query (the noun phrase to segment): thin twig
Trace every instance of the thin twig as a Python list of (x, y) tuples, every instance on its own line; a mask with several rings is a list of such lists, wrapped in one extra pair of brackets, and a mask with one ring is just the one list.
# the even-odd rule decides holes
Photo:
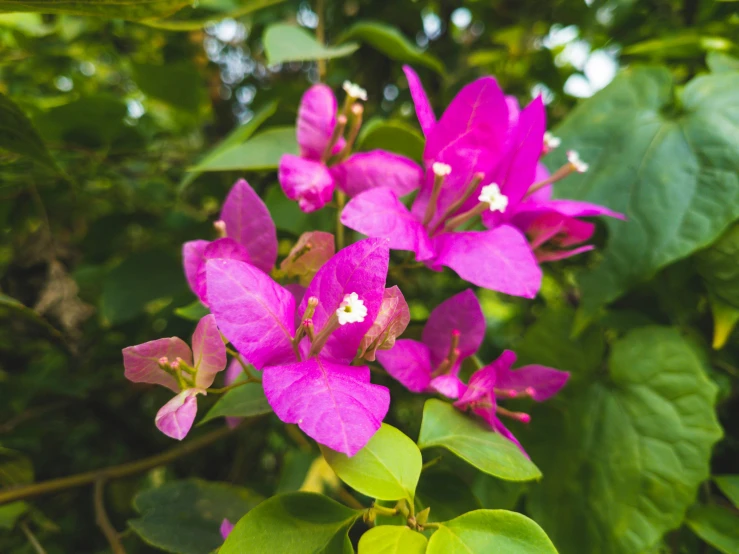
[(113, 554), (126, 554), (126, 551), (122, 544), (118, 533), (111, 523), (106, 513), (104, 501), (104, 487), (106, 482), (106, 478), (101, 478), (95, 481), (93, 494), (96, 523), (103, 533), (109, 544)]
[(48, 554), (45, 550), (28, 527), (25, 522), (20, 522), (19, 526), (23, 533), (26, 535), (27, 539), (37, 554)]
[(351, 508), (359, 510), (364, 510), (367, 508), (363, 505), (345, 489), (341, 486), (337, 491), (338, 496), (345, 504)]
[[(197, 438), (164, 452), (151, 457), (119, 465), (24, 486), (6, 489), (0, 492), (0, 505), (15, 501), (44, 495), (91, 484), (100, 479), (115, 479), (137, 474), (166, 464), (174, 460), (192, 453), (213, 443), (228, 435), (232, 430), (227, 427), (223, 427), (210, 433)], [(260, 418), (247, 419), (240, 427), (251, 424)]]
[[(318, 21), (316, 29), (316, 38), (320, 45), (325, 45), (325, 0), (316, 0), (316, 13), (318, 17)], [(326, 59), (319, 59), (317, 63), (318, 72), (319, 76), (319, 80), (323, 82), (325, 80), (326, 72)]]

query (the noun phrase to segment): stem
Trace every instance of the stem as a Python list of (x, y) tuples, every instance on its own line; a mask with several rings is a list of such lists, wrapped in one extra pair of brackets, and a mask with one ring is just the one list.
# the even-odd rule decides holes
[(422, 465), (422, 472), (435, 465), (438, 463), (442, 460), (442, 456), (440, 455), (427, 462)]
[(207, 393), (218, 394), (222, 394), (227, 392), (233, 389), (247, 384), (256, 383), (261, 383), (261, 380), (250, 376), (247, 380), (238, 382), (221, 388), (211, 388), (207, 389)]
[[(181, 457), (188, 455), (213, 443), (230, 434), (232, 430), (227, 427), (223, 427), (164, 452), (151, 457), (127, 463), (33, 484), (0, 491), (0, 505), (16, 501), (40, 496), (91, 484), (100, 479), (118, 479), (144, 472), (156, 467), (164, 465)], [(243, 425), (247, 425), (258, 418), (254, 418), (246, 421)]]
[[(325, 0), (316, 0), (316, 13), (318, 17), (318, 22), (316, 30), (316, 38), (320, 45), (325, 45)], [(325, 59), (319, 59), (317, 63), (318, 72), (320, 81), (324, 81), (326, 73), (326, 63)]]
[(94, 506), (96, 523), (103, 533), (109, 544), (113, 554), (127, 554), (120, 540), (118, 533), (111, 523), (106, 512), (104, 502), (104, 489), (106, 478), (101, 478), (95, 481), (94, 488)]
[(21, 522), (19, 526), (22, 531), (37, 554), (48, 554), (33, 534), (28, 527), (25, 522)]
[(378, 514), (386, 516), (393, 516), (398, 514), (398, 509), (394, 508), (389, 508), (375, 504), (368, 510), (374, 510)]
[(340, 190), (337, 190), (337, 204), (336, 227), (336, 241), (337, 251), (341, 250), (344, 246), (345, 238), (344, 227), (341, 221), (341, 215), (346, 202), (346, 196), (344, 192)]
[(338, 497), (348, 506), (357, 510), (366, 510), (365, 506), (361, 504), (358, 500), (342, 487), (337, 490)]

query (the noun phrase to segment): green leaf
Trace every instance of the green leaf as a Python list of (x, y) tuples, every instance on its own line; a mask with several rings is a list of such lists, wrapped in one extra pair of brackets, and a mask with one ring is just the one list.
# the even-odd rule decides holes
[(555, 132), (562, 140), (563, 146), (546, 158), (548, 167), (555, 168), (565, 163), (565, 150), (575, 149), (590, 166), (588, 173), (569, 176), (554, 187), (556, 196), (599, 203), (626, 214), (628, 221), (603, 218), (610, 232), (602, 263), (581, 276), (584, 312), (592, 314), (636, 284), (652, 276), (661, 268), (713, 243), (739, 215), (739, 181), (735, 177), (739, 169), (739, 96), (733, 93), (739, 86), (739, 73), (712, 74), (694, 78), (679, 95), (680, 107), (675, 106), (676, 91), (670, 72), (662, 67), (638, 67), (622, 72), (609, 86), (578, 106)]
[(203, 317), (210, 313), (208, 308), (202, 304), (198, 299), (186, 306), (175, 309), (174, 313), (184, 319), (192, 321), (199, 321)]
[(277, 168), (281, 157), (287, 153), (298, 154), (298, 148), (294, 127), (275, 127), (260, 133), (244, 143), (231, 146), (209, 156), (189, 171), (209, 172), (216, 171), (255, 170), (268, 170)]
[(482, 473), (478, 473), (473, 484), (473, 490), (474, 494), (483, 508), (492, 509), (502, 509), (513, 510), (518, 503), (521, 497), (527, 489), (527, 483), (504, 481), (487, 475)]
[(444, 447), (481, 471), (500, 478), (513, 481), (524, 481), (540, 478), (542, 473), (521, 451), (514, 443), (457, 410), (451, 404), (435, 399), (428, 399), (425, 404), (418, 445), (422, 449), (433, 447)]
[(352, 551), (347, 534), (352, 525), (361, 516), (362, 511), (352, 510), (320, 494), (299, 492), (274, 496), (263, 502), (238, 522), (219, 551), (219, 554), (274, 554), (283, 552), (293, 554), (345, 554)]
[(419, 163), (422, 161), (425, 139), (416, 129), (402, 121), (396, 120), (384, 120), (377, 118), (373, 118), (364, 125), (358, 139), (358, 149), (366, 151), (376, 149), (382, 149), (403, 155)]
[(711, 506), (695, 506), (689, 512), (686, 523), (700, 538), (724, 554), (736, 554), (739, 550), (739, 515), (719, 506), (709, 505)]
[(18, 451), (2, 447), (0, 447), (0, 486), (7, 487), (32, 483), (34, 479), (33, 465), (29, 457)]
[(170, 31), (179, 31), (186, 32), (199, 30), (209, 23), (214, 23), (227, 18), (232, 19), (236, 19), (252, 13), (261, 9), (284, 2), (286, 0), (241, 0), (238, 8), (227, 12), (220, 12), (214, 15), (208, 17), (197, 19), (150, 20), (142, 22), (147, 26)]
[(405, 526), (384, 525), (375, 527), (363, 534), (358, 545), (358, 554), (425, 554), (428, 541), (424, 535)]
[(119, 18), (129, 20), (137, 20), (171, 15), (183, 7), (191, 3), (190, 0), (0, 0), (0, 12), (36, 12), (95, 16), (109, 18)]
[(711, 71), (712, 73), (733, 72), (739, 71), (739, 59), (720, 52), (711, 51), (707, 54), (706, 63)]
[(556, 554), (557, 550), (542, 529), (533, 521), (518, 513), (501, 510), (476, 510), (444, 523), (436, 530), (429, 541), (427, 554), (464, 554), (490, 552), (499, 552), (507, 554)]
[(17, 520), (29, 510), (29, 506), (26, 502), (18, 501), (0, 506), (0, 529), (12, 530), (15, 526)]
[(0, 148), (31, 158), (45, 166), (59, 172), (59, 168), (47, 149), (45, 144), (33, 125), (20, 108), (6, 96), (0, 93)]
[(335, 229), (335, 218), (331, 214), (336, 212), (330, 208), (325, 208), (320, 211), (309, 213), (301, 212), (298, 203), (287, 198), (279, 185), (269, 188), (264, 200), (278, 230), (290, 232), (297, 236), (308, 230), (319, 230), (331, 232)]
[(350, 457), (322, 446), (321, 449), (326, 460), (342, 481), (361, 493), (380, 500), (395, 500), (406, 498), (412, 501), (421, 472), (422, 464), (421, 452), (413, 441), (397, 429), (387, 424), (382, 424), (381, 428), (372, 437), (365, 447), (354, 456)]
[(278, 101), (271, 101), (257, 111), (249, 122), (236, 128), (211, 150), (203, 156), (201, 160), (194, 166), (188, 169), (186, 174), (179, 185), (179, 191), (182, 191), (200, 175), (206, 170), (202, 169), (226, 151), (233, 147), (246, 142), (262, 124), (277, 111)]
[(363, 21), (355, 24), (342, 34), (338, 41), (343, 42), (354, 39), (365, 42), (394, 60), (427, 67), (442, 75), (446, 74), (443, 63), (436, 57), (422, 50), (407, 38), (395, 27), (377, 21)]
[(167, 551), (180, 554), (207, 554), (220, 546), (223, 540), (220, 534), (220, 526), (224, 518), (234, 523), (261, 501), (261, 497), (245, 488), (223, 483), (209, 482), (196, 479), (168, 482), (160, 487), (143, 491), (134, 498), (134, 507), (142, 516), (127, 523), (147, 543)]
[(731, 501), (735, 507), (739, 508), (739, 475), (725, 475), (721, 476), (715, 476), (713, 479), (719, 488)]
[(133, 77), (140, 90), (147, 96), (160, 100), (178, 109), (196, 114), (206, 97), (205, 78), (192, 61), (188, 60), (183, 60), (176, 62), (170, 62), (163, 65), (136, 63), (132, 64)]
[(350, 43), (339, 46), (329, 47), (322, 45), (305, 29), (292, 25), (279, 23), (266, 27), (262, 40), (269, 65), (293, 61), (299, 61), (329, 59), (348, 56), (358, 49), (358, 44)]
[(465, 481), (456, 474), (447, 470), (423, 471), (416, 493), (417, 512), (427, 507), (431, 508), (429, 521), (442, 521), (450, 519), (482, 507)]
[(714, 327), (712, 346), (717, 350), (723, 348), (730, 337), (735, 327), (739, 321), (739, 309), (717, 297), (713, 294), (709, 292), (709, 303), (713, 317)]
[(58, 341), (64, 342), (64, 338), (61, 332), (54, 327), (33, 309), (26, 306), (16, 299), (1, 293), (0, 294), (0, 316), (4, 310), (9, 310), (18, 315), (41, 326), (49, 332)]
[(714, 410), (718, 388), (705, 376), (701, 354), (673, 328), (646, 327), (632, 331), (614, 343), (606, 372), (594, 372), (589, 381), (564, 389), (557, 398), (533, 410), (531, 428), (532, 438), (525, 443), (541, 466), (545, 477), (539, 485), (530, 488), (526, 507), (563, 552), (598, 552), (602, 554), (641, 553), (659, 541), (664, 533), (679, 526), (687, 509), (694, 500), (699, 484), (709, 476), (709, 464), (712, 448), (722, 435)]
[(258, 384), (252, 384), (254, 383), (240, 386), (225, 393), (206, 414), (200, 423), (204, 423), (218, 417), (251, 417), (263, 414), (270, 413), (272, 410), (264, 394), (263, 388)]
[(706, 282), (707, 288), (721, 300), (736, 308), (739, 308), (739, 222), (731, 227), (710, 247), (700, 252), (695, 258), (696, 268)]
[(185, 283), (180, 262), (172, 258), (168, 252), (150, 251), (132, 255), (110, 271), (104, 282), (100, 302), (100, 315), (109, 325), (116, 325), (133, 319), (145, 311), (149, 303), (155, 300), (170, 298), (185, 289)]

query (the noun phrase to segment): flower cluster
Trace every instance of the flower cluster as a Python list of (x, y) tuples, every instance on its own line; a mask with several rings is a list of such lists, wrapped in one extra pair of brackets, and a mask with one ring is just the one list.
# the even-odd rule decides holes
[[(524, 397), (543, 402), (566, 384), (568, 373), (533, 364), (512, 370), (516, 357), (510, 350), (472, 374), (466, 383), (459, 377), (463, 361), (475, 355), (485, 336), (485, 322), (479, 302), (471, 288), (448, 299), (432, 310), (419, 340), (400, 338), (410, 321), (410, 311), (399, 286), (386, 286), (391, 249), (408, 250), (433, 271), (448, 266), (472, 284), (518, 296), (535, 297), (542, 281), (539, 263), (564, 258), (593, 248), (584, 244), (594, 233), (594, 225), (579, 218), (600, 215), (623, 217), (598, 205), (552, 198), (553, 183), (588, 166), (572, 151), (565, 166), (549, 175), (540, 159), (560, 142), (546, 130), (543, 102), (538, 98), (522, 109), (501, 91), (493, 77), (484, 77), (464, 87), (437, 121), (417, 75), (407, 66), (405, 71), (426, 143), (423, 158), (425, 171), (411, 160), (382, 150), (352, 153), (360, 128), (366, 91), (345, 82), (346, 100), (341, 111), (330, 87), (316, 84), (304, 94), (298, 112), (297, 137), (301, 155), (284, 154), (279, 166), (279, 180), (284, 192), (306, 212), (323, 208), (334, 196), (351, 198), (339, 217), (342, 224), (370, 237), (336, 251), (333, 235), (315, 230), (302, 235), (277, 269), (278, 239), (268, 208), (246, 181), (238, 181), (228, 195), (215, 228), (219, 237), (215, 241), (195, 240), (183, 245), (183, 264), (189, 286), (210, 313), (199, 322), (190, 347), (177, 337), (161, 339), (124, 349), (125, 376), (132, 381), (159, 384), (178, 394), (156, 416), (156, 426), (172, 438), (183, 439), (195, 419), (197, 395), (207, 393), (217, 373), (226, 368), (228, 342), (235, 350), (224, 381), (230, 385), (248, 364), (261, 373), (261, 383), (270, 406), (283, 422), (295, 424), (319, 443), (351, 456), (362, 448), (381, 425), (391, 403), (388, 388), (371, 383), (369, 363), (376, 362), (411, 392), (440, 394), (485, 420), (493, 430), (521, 446), (500, 420), (501, 415), (527, 423), (530, 416), (501, 407), (499, 401)], [(409, 209), (400, 197), (418, 191)]]

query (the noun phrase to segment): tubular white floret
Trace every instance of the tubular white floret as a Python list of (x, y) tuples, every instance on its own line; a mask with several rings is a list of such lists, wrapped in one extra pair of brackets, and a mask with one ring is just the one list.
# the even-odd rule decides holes
[(447, 176), (451, 173), (451, 166), (440, 162), (433, 162), (432, 169), (435, 175), (440, 177)]
[(363, 322), (368, 313), (363, 301), (358, 297), (357, 293), (345, 294), (344, 298), (336, 312), (338, 319), (338, 323), (343, 326), (348, 323), (359, 323)]
[(367, 94), (366, 90), (355, 84), (347, 80), (343, 82), (342, 88), (347, 94), (349, 96), (355, 99), (358, 99), (363, 101), (367, 101)]
[(544, 144), (547, 151), (551, 151), (551, 150), (555, 149), (561, 145), (561, 139), (548, 131), (544, 133)]
[(483, 187), (477, 199), (488, 204), (491, 212), (500, 211), (502, 214), (506, 210), (508, 203), (508, 198), (501, 193), (499, 186), (494, 182)]
[(583, 173), (587, 171), (590, 165), (581, 160), (578, 153), (572, 149), (567, 152), (567, 159), (569, 163), (574, 170), (579, 173)]

